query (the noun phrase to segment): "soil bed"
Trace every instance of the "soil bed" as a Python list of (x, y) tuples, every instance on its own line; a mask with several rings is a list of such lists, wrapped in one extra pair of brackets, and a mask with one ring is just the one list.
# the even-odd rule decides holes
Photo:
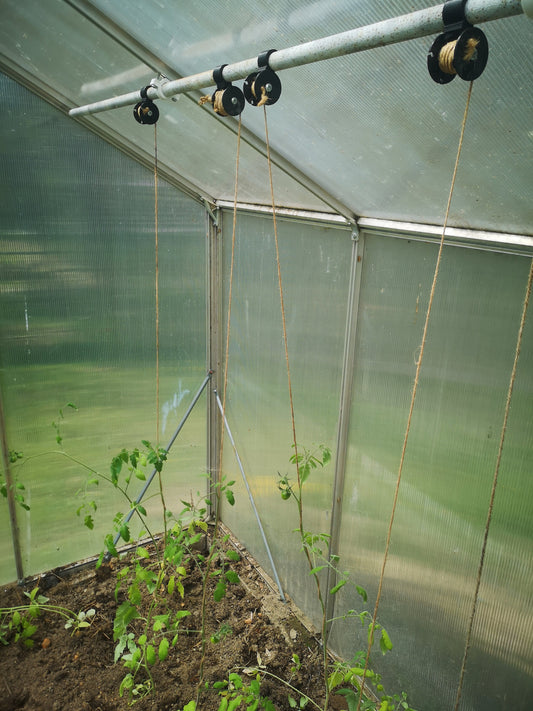
[[(0, 646), (0, 711), (121, 711), (132, 707), (127, 693), (119, 697), (119, 686), (127, 671), (121, 662), (114, 663), (113, 623), (117, 607), (124, 598), (123, 591), (115, 601), (116, 576), (126, 558), (118, 563), (104, 564), (97, 571), (93, 566), (73, 571), (57, 570), (28, 583), (24, 588), (14, 584), (0, 587), (0, 607), (27, 604), (28, 598), (23, 594), (39, 584), (41, 594), (49, 598), (49, 604), (64, 606), (76, 613), (93, 608), (96, 612), (91, 627), (73, 634), (65, 628), (65, 618), (45, 611), (37, 618), (34, 647), (26, 648), (19, 642)], [(199, 711), (217, 711), (221, 698), (211, 684), (228, 678), (228, 673), (235, 671), (246, 677), (242, 669), (259, 668), (288, 681), (321, 705), (323, 700), (321, 653), (317, 640), (302, 623), (301, 616), (291, 602), (284, 604), (259, 572), (252, 558), (238, 543), (226, 544), (237, 548), (242, 558), (231, 565), (242, 582), (227, 586), (227, 595), (217, 603), (212, 595), (216, 584), (214, 579), (209, 582), (206, 635), (208, 639), (225, 624), (232, 630), (216, 644), (208, 641), (204, 677), (210, 688), (200, 696)], [(184, 609), (191, 613), (180, 623), (178, 640), (164, 662), (157, 661), (152, 670), (155, 691), (134, 703), (136, 711), (177, 711), (196, 697), (201, 652), (200, 631), (202, 588), (201, 572), (192, 565), (189, 575), (184, 579), (184, 600), (175, 591), (171, 599), (175, 610)], [(261, 696), (268, 697), (279, 711), (290, 709), (288, 687), (265, 675), (261, 682)], [(347, 708), (342, 697), (332, 697), (330, 709)], [(293, 654), (297, 654), (301, 662), (300, 671), (291, 671)], [(140, 671), (135, 681), (144, 681)], [(291, 692), (294, 699), (299, 701), (298, 694)], [(317, 708), (308, 702), (306, 709)]]

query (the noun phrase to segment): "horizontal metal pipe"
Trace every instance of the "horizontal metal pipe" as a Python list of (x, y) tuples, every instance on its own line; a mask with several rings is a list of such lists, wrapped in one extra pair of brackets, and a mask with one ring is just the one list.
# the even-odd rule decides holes
[[(277, 71), (401, 42), (438, 33), (444, 29), (442, 18), (442, 4), (422, 10), (292, 47), (276, 51), (270, 55), (269, 62), (271, 69)], [(520, 0), (468, 0), (465, 11), (466, 17), (471, 24), (478, 24), (524, 13)], [(190, 91), (206, 88), (214, 85), (212, 69), (207, 71), (177, 80), (165, 82), (147, 90), (146, 95), (151, 100), (167, 98)], [(71, 109), (69, 115), (75, 117), (135, 104), (142, 99), (140, 90), (83, 106)], [(230, 82), (245, 78), (251, 73), (258, 70), (257, 57), (227, 65), (222, 72), (223, 79)]]

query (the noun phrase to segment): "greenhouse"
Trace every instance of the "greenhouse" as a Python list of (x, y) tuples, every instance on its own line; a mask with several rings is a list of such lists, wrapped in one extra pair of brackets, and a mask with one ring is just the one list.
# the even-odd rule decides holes
[(3, 0), (0, 9), (0, 92), (4, 102), (0, 261), (0, 711), (91, 710), (225, 711), (233, 710), (530, 711), (533, 697), (533, 251), (533, 0), (264, 0)]

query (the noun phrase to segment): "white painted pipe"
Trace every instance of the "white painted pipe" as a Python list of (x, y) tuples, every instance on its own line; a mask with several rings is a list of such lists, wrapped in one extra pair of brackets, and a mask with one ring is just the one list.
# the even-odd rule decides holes
[[(270, 55), (269, 62), (271, 69), (277, 71), (409, 40), (440, 33), (444, 28), (442, 17), (443, 4), (412, 13), (277, 51)], [(465, 8), (466, 19), (473, 25), (529, 12), (532, 0), (469, 0)], [(168, 98), (178, 94), (213, 86), (212, 69), (201, 73), (176, 80), (159, 83), (157, 87), (149, 88), (146, 95), (150, 100)], [(83, 106), (71, 109), (68, 115), (76, 117), (134, 104), (142, 100), (139, 90)], [(230, 82), (245, 78), (258, 70), (257, 57), (228, 65), (222, 71), (223, 79)]]

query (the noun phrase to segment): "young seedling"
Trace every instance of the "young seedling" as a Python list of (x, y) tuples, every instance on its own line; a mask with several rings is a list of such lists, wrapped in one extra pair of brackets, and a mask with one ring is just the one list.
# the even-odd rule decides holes
[(95, 610), (81, 611), (77, 614), (67, 608), (49, 604), (49, 598), (39, 594), (38, 585), (29, 592), (25, 591), (24, 595), (30, 600), (27, 604), (5, 608), (0, 608), (0, 642), (6, 645), (12, 642), (20, 642), (25, 646), (30, 648), (34, 646), (34, 636), (38, 629), (37, 620), (44, 612), (50, 612), (61, 616), (66, 619), (65, 628), (72, 628), (74, 633), (90, 626), (95, 616)]
[[(339, 556), (329, 553), (330, 536), (325, 533), (316, 533), (306, 530), (304, 523), (304, 487), (312, 471), (323, 467), (331, 460), (331, 451), (322, 444), (313, 451), (293, 445), (294, 452), (289, 461), (296, 467), (296, 481), (292, 480), (290, 476), (279, 474), (278, 487), (281, 497), (285, 501), (294, 500), (297, 506), (299, 526), (295, 530), (299, 537), (301, 548), (305, 555), (309, 568), (309, 573), (314, 579), (318, 600), (322, 614), (321, 632), (323, 657), (324, 701), (321, 711), (328, 711), (329, 699), (332, 692), (344, 695), (351, 711), (355, 711), (356, 706), (352, 708), (355, 691), (360, 689), (357, 679), (356, 667), (347, 670), (336, 665), (330, 670), (327, 649), (327, 633), (328, 625), (341, 617), (327, 619), (325, 594), (321, 588), (320, 572), (328, 568), (335, 574), (337, 582), (329, 591), (329, 595), (335, 595), (346, 585), (351, 585), (363, 602), (367, 603), (367, 594), (364, 588), (352, 582), (347, 571), (342, 571), (338, 568)], [(379, 636), (380, 649), (384, 655), (393, 648), (388, 632), (377, 622), (373, 623), (369, 611), (356, 612), (352, 609), (342, 619), (357, 618), (363, 626), (369, 623), (367, 635), (371, 647)], [(392, 711), (394, 707), (389, 705), (394, 697), (389, 697), (381, 694), (379, 711)], [(381, 692), (378, 675), (367, 669), (366, 677), (376, 682), (376, 689)], [(298, 708), (298, 703), (308, 704), (306, 699), (297, 700), (289, 696), (290, 708)], [(373, 700), (365, 699), (363, 709), (376, 709)], [(350, 684), (351, 688), (337, 689), (344, 684)], [(400, 708), (411, 711), (407, 705)], [(407, 703), (403, 697), (399, 703)], [(290, 670), (293, 674), (296, 665)]]
[[(30, 510), (29, 506), (25, 501), (25, 485), (15, 477), (13, 477), (14, 499), (17, 504), (26, 511)], [(10, 464), (15, 464), (24, 457), (23, 453), (15, 450), (9, 450), (8, 457)], [(8, 495), (8, 492), (7, 483), (6, 483), (3, 470), (0, 473), (0, 494), (6, 499)]]

